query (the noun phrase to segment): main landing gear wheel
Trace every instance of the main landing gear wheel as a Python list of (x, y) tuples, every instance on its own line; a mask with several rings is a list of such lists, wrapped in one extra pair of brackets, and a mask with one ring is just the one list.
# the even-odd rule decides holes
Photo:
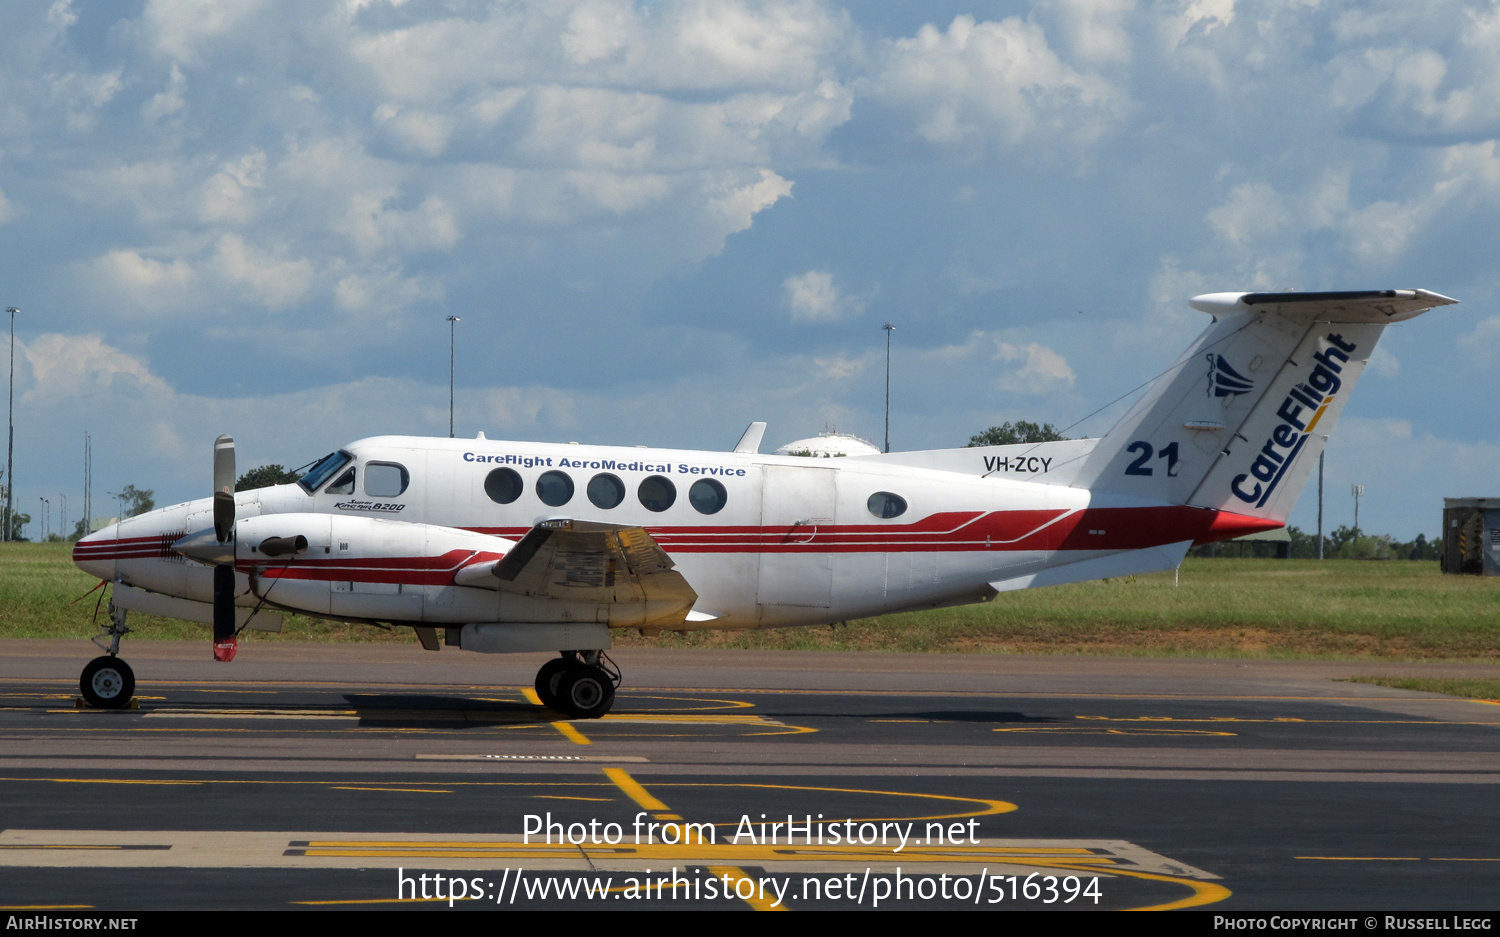
[(566, 670), (558, 684), (558, 699), (555, 708), (575, 718), (599, 718), (606, 714), (612, 706), (615, 695), (614, 684), (608, 673), (598, 667), (579, 664)]
[(133, 671), (125, 661), (110, 655), (106, 655), (94, 659), (85, 666), (80, 679), (80, 692), (86, 702), (94, 708), (117, 709), (127, 706), (134, 694), (135, 682)]
[(600, 718), (612, 707), (621, 676), (617, 667), (600, 650), (562, 651), (562, 656), (543, 665), (537, 673), (534, 685), (538, 700), (545, 706), (575, 719)]
[(559, 709), (559, 685), (563, 676), (570, 667), (579, 666), (572, 659), (557, 658), (550, 661), (539, 670), (535, 679), (535, 690), (542, 705), (552, 709)]

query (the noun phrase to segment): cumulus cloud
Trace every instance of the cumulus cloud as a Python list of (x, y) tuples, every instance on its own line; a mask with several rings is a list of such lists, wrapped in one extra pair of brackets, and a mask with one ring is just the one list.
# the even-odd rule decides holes
[(122, 88), (122, 71), (116, 70), (104, 73), (87, 73), (71, 72), (49, 77), (53, 99), (66, 115), (68, 129), (77, 132), (85, 132), (93, 129), (99, 110), (109, 103)]
[(1162, 5), (1160, 26), (1173, 45), (1181, 45), (1191, 39), (1203, 37), (1234, 22), (1236, 11), (1236, 0), (1176, 0)]
[(1034, 342), (1019, 345), (997, 340), (993, 360), (1005, 366), (1001, 375), (991, 383), (995, 389), (1019, 394), (1042, 395), (1074, 387), (1076, 376), (1065, 357), (1051, 349)]
[(24, 345), (23, 353), (30, 366), (34, 382), (22, 399), (31, 404), (72, 397), (87, 397), (103, 392), (133, 395), (159, 396), (171, 392), (166, 382), (151, 372), (143, 360), (106, 344), (99, 334), (72, 336), (51, 333), (40, 335)]
[(1136, 0), (1041, 0), (1034, 9), (1057, 23), (1065, 43), (1076, 59), (1095, 65), (1126, 63), (1131, 59), (1133, 40), (1125, 20), (1136, 8)]
[(866, 360), (843, 355), (839, 355), (831, 357), (814, 359), (814, 363), (820, 368), (825, 375), (835, 380), (844, 380), (855, 376), (862, 372), (867, 364)]
[(964, 342), (918, 350), (915, 355), (919, 372), (935, 386), (949, 387), (958, 379), (972, 384), (982, 381), (992, 390), (1008, 395), (1042, 396), (1071, 390), (1076, 381), (1076, 375), (1065, 356), (1038, 342), (1018, 340), (1010, 333), (994, 333), (980, 330), (970, 333)]
[[(1350, 483), (1365, 485), (1360, 507), (1362, 527), (1369, 532), (1391, 532), (1406, 540), (1420, 532), (1440, 536), (1441, 498), (1477, 494), (1491, 490), (1495, 464), (1500, 464), (1500, 445), (1486, 439), (1446, 437), (1408, 419), (1346, 415), (1340, 421), (1327, 451), (1325, 490), (1332, 493), (1326, 500), (1326, 528), (1352, 523), (1353, 504), (1348, 495)], [(1316, 526), (1316, 497), (1306, 498), (1290, 521), (1306, 530)], [(1405, 497), (1406, 492), (1420, 492), (1417, 498)]]
[(749, 228), (755, 215), (791, 194), (793, 183), (768, 169), (759, 169), (751, 176), (742, 173), (728, 178), (710, 179), (704, 187), (707, 196), (706, 211), (700, 223), (702, 234), (693, 253), (694, 259), (710, 256), (720, 251), (727, 236)]
[(173, 62), (168, 86), (162, 91), (152, 97), (142, 108), (142, 117), (149, 123), (155, 123), (166, 117), (182, 110), (186, 105), (184, 93), (186, 83), (185, 78), (177, 63)]
[(247, 27), (253, 27), (256, 18), (267, 6), (264, 0), (246, 0), (242, 2), (224, 4), (199, 0), (148, 0), (141, 18), (142, 31), (150, 48), (158, 55), (185, 64), (199, 64), (204, 61), (216, 41), (231, 41), (244, 36)]
[(349, 312), (394, 315), (419, 304), (440, 302), (444, 296), (442, 284), (426, 277), (404, 275), (402, 270), (371, 265), (336, 277), (333, 289), (334, 302), (339, 309)]
[(267, 158), (264, 152), (257, 149), (234, 161), (227, 162), (204, 184), (200, 203), (199, 216), (204, 222), (211, 223), (222, 221), (243, 224), (253, 220), (256, 213), (255, 190), (264, 189)]
[(1040, 25), (1013, 17), (998, 21), (976, 22), (971, 16), (960, 15), (944, 31), (928, 23), (913, 38), (896, 40), (886, 45), (882, 67), (873, 82), (874, 97), (914, 117), (917, 134), (930, 143), (974, 157), (998, 150), (1005, 151), (1025, 142), (1087, 144), (1099, 138), (1127, 105), (1125, 94), (1099, 75), (1078, 71), (1064, 62), (1050, 46)]
[(1432, 168), (1422, 180), (1424, 184), (1404, 198), (1376, 200), (1350, 212), (1341, 223), (1347, 247), (1356, 258), (1368, 262), (1387, 262), (1399, 256), (1437, 220), (1451, 215), (1456, 205), (1459, 212), (1467, 211), (1476, 199), (1494, 204), (1500, 195), (1500, 154), (1496, 153), (1495, 140), (1475, 144), (1458, 144), (1440, 149), (1431, 160)]
[(169, 309), (178, 306), (186, 296), (195, 279), (193, 268), (183, 259), (164, 261), (145, 256), (134, 250), (119, 249), (109, 251), (86, 266), (85, 277), (96, 286), (101, 297), (111, 295), (125, 300), (139, 308), (153, 310)]
[(1478, 322), (1470, 332), (1462, 337), (1459, 342), (1460, 348), (1465, 355), (1485, 365), (1489, 365), (1500, 359), (1500, 316), (1491, 315)]
[(810, 270), (803, 273), (787, 277), (783, 282), (784, 302), (790, 316), (795, 321), (818, 322), (835, 321), (846, 316), (857, 314), (864, 309), (864, 299), (845, 295), (834, 282), (833, 276), (829, 271)]
[(413, 209), (405, 211), (386, 207), (384, 199), (370, 193), (359, 193), (351, 198), (347, 215), (339, 225), (349, 236), (361, 252), (366, 254), (392, 247), (406, 251), (441, 250), (453, 247), (460, 238), (455, 212), (442, 197), (430, 195)]
[(1400, 372), (1400, 361), (1389, 349), (1382, 345), (1377, 347), (1368, 360), (1366, 367), (1369, 372), (1383, 378), (1396, 378)]
[(212, 262), (214, 269), (224, 280), (243, 287), (254, 302), (271, 309), (286, 308), (301, 299), (311, 287), (314, 273), (313, 266), (306, 258), (285, 259), (279, 251), (266, 251), (250, 245), (236, 234), (225, 234), (218, 241)]

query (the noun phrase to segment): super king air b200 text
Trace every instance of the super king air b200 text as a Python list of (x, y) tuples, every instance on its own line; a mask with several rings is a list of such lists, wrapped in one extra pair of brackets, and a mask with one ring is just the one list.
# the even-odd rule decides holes
[(486, 653), (560, 652), (537, 673), (536, 692), (546, 705), (576, 718), (602, 716), (612, 705), (620, 675), (606, 657), (613, 629), (748, 629), (825, 624), (890, 612), (986, 601), (1005, 591), (1173, 569), (1191, 546), (1282, 526), (1385, 326), (1455, 301), (1421, 289), (1329, 293), (1222, 293), (1195, 297), (1191, 305), (1213, 316), (1208, 328), (1114, 428), (1101, 438), (1007, 446), (891, 453), (825, 460), (758, 454), (764, 423), (752, 424), (733, 451), (713, 452), (391, 436), (366, 438), (324, 457), (297, 483), (235, 494), (234, 441), (221, 436), (214, 448), (214, 496), (125, 519), (78, 542), (73, 559), (83, 570), (113, 584), (106, 653), (84, 668), (80, 690), (93, 706), (123, 707), (135, 691), (132, 671), (118, 655), (128, 609), (211, 624), (215, 659), (232, 660), (243, 628), (278, 630), (285, 611), (322, 618), (412, 627), (428, 651), (447, 646)]

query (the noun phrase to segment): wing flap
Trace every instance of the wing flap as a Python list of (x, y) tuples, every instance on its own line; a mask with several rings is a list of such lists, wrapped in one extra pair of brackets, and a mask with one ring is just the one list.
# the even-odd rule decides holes
[[(551, 517), (538, 523), (490, 570), (490, 585), (504, 595), (531, 600), (522, 604), (531, 621), (539, 609), (555, 603), (559, 616), (584, 615), (583, 608), (604, 608), (611, 626), (668, 625), (683, 622), (698, 596), (669, 557), (644, 528)], [(472, 580), (483, 577), (475, 572), (466, 577)]]

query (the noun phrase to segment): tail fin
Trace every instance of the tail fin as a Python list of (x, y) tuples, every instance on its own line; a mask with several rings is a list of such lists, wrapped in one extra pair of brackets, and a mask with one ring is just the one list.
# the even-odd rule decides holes
[(1215, 316), (1213, 323), (1116, 426), (1101, 438), (1073, 484), (1159, 503), (1193, 505), (1284, 522), (1386, 325), (1456, 301), (1421, 289), (1324, 293), (1219, 293), (1195, 297), (1190, 304)]

